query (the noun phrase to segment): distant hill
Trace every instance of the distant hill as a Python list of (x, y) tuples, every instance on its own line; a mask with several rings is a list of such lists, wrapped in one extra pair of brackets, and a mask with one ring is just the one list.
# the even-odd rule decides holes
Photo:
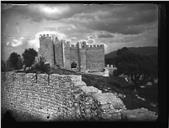
[[(136, 54), (145, 55), (149, 56), (150, 55), (157, 55), (158, 53), (158, 47), (127, 47), (130, 51)], [(111, 59), (117, 56), (116, 55), (117, 50), (112, 52), (111, 52), (105, 55), (105, 59)]]

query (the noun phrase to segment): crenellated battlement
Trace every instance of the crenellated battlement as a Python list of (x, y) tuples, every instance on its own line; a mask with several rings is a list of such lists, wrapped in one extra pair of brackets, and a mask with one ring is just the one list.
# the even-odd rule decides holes
[[(71, 42), (70, 41), (62, 40), (64, 39), (60, 40), (59, 40), (60, 41), (56, 43), (63, 43), (67, 46), (70, 46), (70, 48), (78, 48), (78, 47), (83, 49), (84, 48), (102, 48), (103, 47), (104, 49), (104, 45), (102, 44), (96, 44), (88, 45), (86, 41), (82, 41), (78, 42), (75, 44), (71, 44)], [(41, 34), (39, 38), (41, 39), (39, 40), (48, 39), (53, 40), (55, 42), (54, 40), (58, 40), (58, 39), (56, 35), (45, 34)]]
[(40, 34), (39, 39), (41, 40), (45, 39), (49, 39), (55, 41), (53, 40), (58, 40), (57, 35), (51, 34)]
[(40, 34), (40, 37), (44, 38), (49, 37), (51, 37), (51, 35), (49, 34)]
[(102, 48), (103, 47), (104, 49), (104, 45), (102, 44), (100, 45), (96, 44), (98, 45), (95, 44), (93, 45), (86, 45), (86, 47), (91, 48)]
[(48, 34), (41, 34), (39, 38), (40, 40), (44, 40), (48, 39), (49, 40), (53, 40), (53, 37)]
[(85, 45), (79, 44), (79, 47), (78, 44), (72, 44), (71, 43), (70, 48), (80, 48), (81, 49), (86, 48), (90, 49), (88, 48), (104, 48), (104, 45), (100, 44), (102, 45)]
[(41, 34), (39, 38), (40, 42), (40, 47), (39, 51), (40, 55), (45, 57), (47, 62), (49, 62), (51, 66), (58, 65), (64, 68), (71, 70), (71, 65), (74, 61), (79, 65), (75, 68), (79, 68), (79, 71), (84, 71), (88, 69), (88, 70), (97, 71), (101, 71), (104, 67), (104, 45), (102, 44), (90, 44), (86, 42), (88, 41), (82, 40), (75, 43), (69, 42), (71, 41), (61, 39), (56, 36), (58, 35), (52, 34)]
[(107, 64), (106, 67), (109, 68), (113, 68), (115, 66)]
[(64, 41), (64, 45), (67, 47), (70, 47), (70, 41)]
[(111, 65), (107, 64), (105, 68), (110, 69), (118, 69), (113, 65)]

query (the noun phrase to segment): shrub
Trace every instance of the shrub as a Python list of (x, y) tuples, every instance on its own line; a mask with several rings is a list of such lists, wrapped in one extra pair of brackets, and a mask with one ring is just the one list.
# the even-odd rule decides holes
[(11, 53), (7, 61), (7, 70), (16, 70), (21, 69), (23, 64), (22, 63), (22, 59), (20, 55), (15, 52), (14, 52), (12, 53)]
[(50, 72), (50, 65), (46, 63), (44, 62), (46, 62), (44, 58), (45, 57), (40, 57), (38, 62), (33, 66), (31, 70), (27, 71), (30, 72), (36, 72), (45, 73), (49, 74)]
[(35, 58), (38, 54), (34, 49), (30, 48), (29, 49), (25, 49), (24, 53), (22, 54), (23, 58), (23, 62), (25, 66), (24, 71), (26, 68), (27, 67), (31, 67), (34, 62), (35, 62)]

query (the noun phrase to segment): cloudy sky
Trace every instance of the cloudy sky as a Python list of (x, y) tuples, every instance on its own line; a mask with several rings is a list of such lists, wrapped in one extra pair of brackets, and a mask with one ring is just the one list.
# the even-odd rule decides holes
[(22, 4), (18, 5), (10, 4), (2, 4), (1, 10), (2, 34), (2, 58), (7, 59), (10, 53), (14, 51), (20, 54), (27, 48), (33, 48), (37, 50), (39, 46), (39, 42), (38, 38), (39, 34), (44, 33), (53, 33), (57, 35), (60, 39), (64, 39), (69, 40), (74, 43), (80, 40), (87, 40), (87, 42), (91, 44), (96, 43), (104, 43), (106, 48), (105, 49), (106, 53), (116, 50), (123, 47), (131, 47), (154, 46), (158, 45), (157, 38), (158, 40), (158, 10), (157, 5), (151, 4)]

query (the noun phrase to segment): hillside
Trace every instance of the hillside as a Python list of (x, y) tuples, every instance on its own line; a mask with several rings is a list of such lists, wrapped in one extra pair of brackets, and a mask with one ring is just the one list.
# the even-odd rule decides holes
[[(157, 104), (157, 86), (148, 87), (145, 89), (138, 88), (138, 92), (135, 92), (135, 87), (126, 82), (124, 79), (115, 76), (107, 77), (100, 76), (88, 74), (77, 72), (72, 71), (63, 69), (50, 69), (52, 70), (48, 73), (50, 74), (57, 73), (55, 74), (66, 75), (82, 75), (82, 79), (87, 85), (88, 86), (93, 86), (101, 90), (102, 90), (103, 93), (110, 92), (118, 95), (124, 103), (128, 109), (134, 109), (144, 107), (144, 108), (148, 108), (149, 110), (157, 112), (157, 106), (152, 106), (150, 103), (154, 102), (153, 103)], [(138, 98), (136, 94), (138, 94), (142, 96), (142, 97), (146, 99), (145, 101), (141, 99)], [(35, 73), (37, 71), (30, 70), (29, 73), (31, 72)]]
[[(145, 55), (149, 55), (147, 56), (152, 55), (157, 55), (158, 53), (158, 47), (127, 47), (130, 51), (136, 54)], [(110, 59), (111, 57), (111, 59), (117, 56), (116, 55), (117, 50), (112, 52), (111, 52), (105, 55), (105, 59)]]

